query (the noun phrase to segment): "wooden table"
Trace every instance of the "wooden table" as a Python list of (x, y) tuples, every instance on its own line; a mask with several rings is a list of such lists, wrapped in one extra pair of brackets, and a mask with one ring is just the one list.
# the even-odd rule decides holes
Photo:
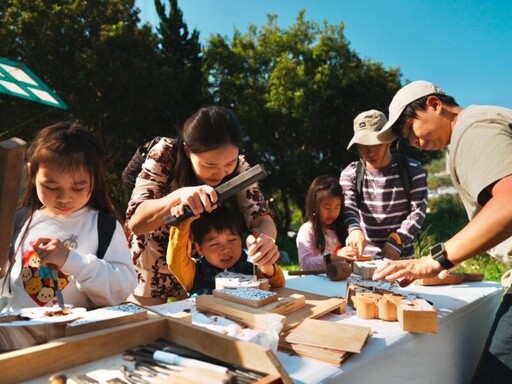
[[(479, 358), (503, 293), (501, 286), (496, 283), (483, 281), (449, 286), (411, 286), (405, 289), (397, 288), (404, 293), (416, 293), (432, 303), (438, 311), (439, 321), (439, 332), (435, 334), (423, 334), (403, 332), (397, 322), (387, 322), (380, 320), (366, 320), (358, 318), (349, 306), (345, 315), (329, 314), (321, 318), (329, 321), (368, 326), (375, 331), (360, 355), (351, 356), (340, 368), (312, 359), (301, 358), (280, 352), (277, 353), (279, 359), (293, 380), (298, 383), (391, 383), (395, 384), (404, 383), (469, 383)], [(293, 288), (328, 296), (345, 296), (346, 281), (331, 281), (324, 275), (295, 278), (289, 278), (286, 282), (287, 287)]]

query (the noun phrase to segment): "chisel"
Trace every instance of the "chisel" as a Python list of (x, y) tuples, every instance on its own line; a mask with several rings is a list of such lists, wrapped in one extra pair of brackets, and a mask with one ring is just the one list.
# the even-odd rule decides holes
[[(258, 164), (215, 188), (218, 198), (216, 204), (219, 205), (227, 199), (245, 188), (267, 176), (266, 172), (262, 165)], [(186, 213), (178, 217), (171, 215), (164, 217), (165, 224), (171, 226), (175, 226), (194, 215), (192, 211), (186, 206)]]

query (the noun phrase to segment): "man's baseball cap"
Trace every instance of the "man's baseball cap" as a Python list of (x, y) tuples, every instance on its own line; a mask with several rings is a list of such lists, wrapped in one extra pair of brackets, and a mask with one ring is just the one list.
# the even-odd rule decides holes
[(433, 94), (444, 95), (445, 93), (441, 88), (429, 82), (421, 80), (418, 80), (410, 83), (401, 88), (394, 96), (389, 106), (389, 120), (380, 131), (377, 137), (380, 139), (389, 138), (390, 134), (395, 138), (399, 138), (392, 132), (391, 128), (397, 121), (407, 105), (425, 96)]
[(376, 110), (369, 110), (359, 114), (354, 120), (353, 123), (354, 135), (347, 147), (347, 151), (354, 144), (359, 144), (371, 146), (383, 144), (392, 142), (394, 139), (393, 135), (385, 135), (380, 139), (376, 138), (380, 130), (384, 127), (387, 122), (387, 118), (383, 112)]

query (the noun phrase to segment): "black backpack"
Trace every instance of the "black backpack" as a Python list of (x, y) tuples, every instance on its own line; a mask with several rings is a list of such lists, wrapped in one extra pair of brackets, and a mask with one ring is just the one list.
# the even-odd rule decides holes
[(143, 162), (144, 162), (147, 154), (155, 144), (157, 144), (162, 138), (158, 136), (138, 147), (136, 151), (124, 169), (122, 173), (122, 181), (125, 188), (131, 193), (135, 185), (136, 180), (141, 170)]
[[(410, 205), (411, 199), (411, 194), (412, 176), (409, 165), (409, 162), (406, 156), (399, 153), (397, 153), (398, 159), (397, 165), (402, 186), (403, 186), (406, 196)], [(360, 209), (363, 196), (362, 189), (363, 186), (364, 170), (363, 164), (361, 160), (359, 160), (356, 167), (356, 201), (358, 209)]]
[[(99, 241), (98, 250), (96, 256), (102, 260), (109, 245), (116, 227), (116, 218), (111, 214), (103, 211), (99, 211), (97, 226)], [(10, 256), (14, 256), (14, 244), (23, 226), (28, 219), (30, 214), (30, 209), (27, 207), (22, 207), (16, 210), (14, 227), (10, 250)]]

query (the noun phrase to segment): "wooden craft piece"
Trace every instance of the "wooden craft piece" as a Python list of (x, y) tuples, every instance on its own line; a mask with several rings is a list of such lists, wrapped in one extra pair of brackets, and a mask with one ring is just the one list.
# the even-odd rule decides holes
[(397, 304), (390, 299), (384, 296), (378, 302), (378, 316), (381, 320), (388, 321), (397, 321)]
[(372, 279), (374, 273), (377, 268), (376, 262), (374, 261), (356, 261), (352, 263), (353, 274), (354, 273), (360, 275), (362, 278), (367, 279)]
[(250, 287), (265, 290), (269, 290), (270, 288), (269, 280), (264, 278), (262, 279), (254, 280), (252, 275), (247, 275), (239, 273), (230, 272), (226, 271), (218, 274), (215, 278), (215, 288), (218, 289), (231, 288)]
[(174, 317), (173, 318), (184, 321), (188, 323), (192, 323), (193, 319), (193, 317), (191, 313), (182, 311), (183, 312), (171, 313), (166, 316)]
[(286, 314), (287, 321), (284, 329), (294, 328), (304, 320), (310, 318), (318, 318), (328, 313), (332, 312), (338, 314), (342, 314), (346, 312), (346, 299), (339, 297), (329, 297), (308, 292), (296, 290), (284, 287), (272, 288), (272, 291), (278, 293), (279, 297), (282, 298), (288, 297), (294, 294), (299, 294), (304, 295), (306, 302), (304, 306), (297, 310)]
[[(20, 325), (11, 324), (1, 321), (0, 324), (0, 349), (9, 350), (16, 350), (46, 343), (59, 338), (77, 335), (140, 321), (147, 319), (147, 312), (146, 310), (131, 303), (114, 306), (101, 308), (85, 312), (81, 319), (67, 323), (35, 323), (33, 326), (26, 321)], [(18, 317), (9, 316), (12, 321), (20, 321)]]
[(357, 317), (364, 319), (374, 319), (379, 318), (377, 303), (377, 300), (371, 297), (356, 295), (353, 299), (354, 305), (357, 312)]
[(437, 312), (432, 305), (430, 305), (425, 299), (416, 299), (411, 302), (406, 302), (398, 306), (397, 316), (402, 330), (410, 332), (427, 333), (437, 333), (438, 329), (438, 321)]
[(265, 290), (254, 288), (240, 287), (242, 288), (232, 288), (216, 289), (212, 291), (213, 296), (221, 298), (230, 301), (246, 305), (253, 307), (261, 307), (264, 305), (278, 301), (278, 296), (276, 293)]
[(298, 344), (293, 344), (289, 343), (282, 337), (279, 341), (278, 345), (278, 349), (283, 352), (294, 354), (298, 356), (316, 359), (336, 366), (340, 366), (345, 360), (354, 353), (333, 349), (322, 347), (317, 347), (308, 345)]
[[(87, 363), (100, 360), (118, 354), (142, 344), (152, 343), (159, 338), (167, 339), (213, 358), (222, 360), (232, 365), (267, 374), (259, 383), (276, 383), (291, 384), (292, 380), (275, 355), (271, 350), (260, 345), (239, 340), (190, 324), (170, 318), (160, 317), (90, 333), (71, 337), (50, 343), (0, 355), (0, 372), (2, 372), (2, 383), (18, 383), (68, 369), (80, 366)], [(102, 366), (106, 369), (112, 369), (112, 366)], [(27, 369), (27, 362), (30, 362), (30, 369)]]
[(265, 311), (259, 308), (255, 308), (233, 302), (209, 295), (201, 295), (196, 298), (196, 307), (199, 311), (206, 312), (210, 312), (222, 316), (249, 327), (255, 329), (266, 331), (270, 323), (281, 322), (285, 327), (286, 323), (286, 317)]
[(283, 315), (293, 312), (302, 308), (306, 305), (306, 297), (302, 294), (293, 294), (289, 296), (282, 298), (278, 298), (278, 301), (268, 304), (260, 308), (266, 311), (278, 314)]
[(476, 272), (471, 273), (450, 273), (446, 278), (442, 279), (436, 276), (434, 277), (419, 279), (415, 281), (415, 284), (426, 286), (447, 285), (460, 284), (463, 282), (482, 281), (484, 277), (484, 274)]
[(290, 331), (285, 338), (286, 342), (293, 344), (300, 344), (333, 349), (341, 351), (346, 351), (356, 353), (360, 353), (363, 347), (366, 342), (371, 330), (369, 327), (330, 322), (322, 320), (310, 319), (306, 319), (294, 329)]

